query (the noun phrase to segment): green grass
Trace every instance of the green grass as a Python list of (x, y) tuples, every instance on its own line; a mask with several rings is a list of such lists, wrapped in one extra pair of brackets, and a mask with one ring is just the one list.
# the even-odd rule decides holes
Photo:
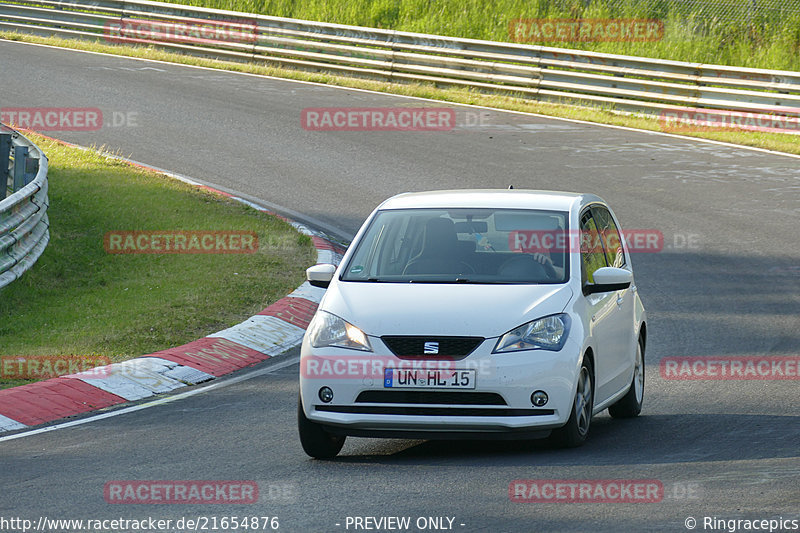
[[(509, 41), (509, 22), (521, 18), (641, 18), (662, 20), (665, 25), (665, 36), (658, 42), (546, 42), (532, 43), (564, 48), (576, 48), (613, 53), (679, 60), (773, 69), (800, 70), (800, 1), (788, 0), (779, 8), (750, 15), (751, 1), (711, 2), (704, 4), (657, 0), (564, 0), (557, 2), (550, 0), (318, 0), (312, 2), (291, 0), (176, 0), (175, 3), (292, 18), (486, 40)], [(731, 22), (729, 15), (739, 15), (741, 22)]]
[[(49, 156), (50, 243), (34, 267), (18, 280), (0, 290), (0, 356), (79, 355), (100, 355), (118, 361), (183, 344), (238, 323), (289, 293), (302, 282), (304, 269), (315, 261), (315, 250), (310, 238), (295, 231), (289, 224), (269, 214), (262, 213), (224, 197), (103, 156), (98, 153), (67, 147), (35, 135), (30, 137)], [(105, 232), (125, 230), (232, 230), (255, 231), (259, 239), (258, 252), (251, 254), (108, 254), (102, 244)], [(20, 381), (0, 380), (0, 386), (17, 385)]]

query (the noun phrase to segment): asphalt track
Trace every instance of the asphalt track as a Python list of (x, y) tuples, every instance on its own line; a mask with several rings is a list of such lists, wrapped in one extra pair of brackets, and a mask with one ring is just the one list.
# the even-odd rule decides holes
[[(686, 531), (686, 517), (698, 519), (697, 531), (710, 531), (703, 517), (723, 519), (800, 518), (800, 407), (797, 381), (675, 381), (659, 376), (659, 361), (669, 356), (796, 356), (800, 345), (800, 254), (796, 220), (800, 214), (800, 159), (660, 135), (501, 112), (455, 107), (459, 126), (450, 132), (314, 132), (300, 127), (301, 110), (308, 107), (441, 106), (436, 103), (349, 90), (5, 42), (0, 42), (1, 107), (95, 107), (110, 121), (123, 115), (136, 121), (89, 132), (48, 132), (68, 142), (104, 145), (136, 160), (252, 197), (345, 235), (353, 234), (369, 211), (384, 198), (401, 191), (477, 187), (514, 187), (595, 192), (608, 200), (626, 229), (657, 229), (664, 234), (664, 250), (634, 256), (636, 279), (650, 318), (645, 409), (639, 419), (618, 422), (603, 414), (595, 418), (589, 443), (578, 450), (557, 450), (541, 442), (440, 442), (349, 439), (339, 459), (327, 462), (308, 460), (297, 441), (294, 419), (297, 384), (297, 364), (268, 371), (279, 359), (239, 374), (227, 385), (130, 413), (0, 443), (0, 518), (172, 518), (206, 516), (279, 516), (281, 531), (355, 531), (347, 516), (452, 517), (455, 531)], [(222, 480), (257, 480), (262, 494), (253, 505), (110, 505), (103, 499), (103, 484), (113, 480)], [(509, 501), (508, 486), (514, 479), (648, 479), (662, 482), (665, 497), (657, 503), (518, 503)]]

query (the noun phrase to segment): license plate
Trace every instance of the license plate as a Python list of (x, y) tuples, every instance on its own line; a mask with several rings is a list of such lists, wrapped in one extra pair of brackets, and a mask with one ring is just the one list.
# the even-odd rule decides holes
[(405, 369), (389, 368), (384, 371), (384, 388), (415, 388), (438, 389), (475, 389), (475, 369), (465, 370)]

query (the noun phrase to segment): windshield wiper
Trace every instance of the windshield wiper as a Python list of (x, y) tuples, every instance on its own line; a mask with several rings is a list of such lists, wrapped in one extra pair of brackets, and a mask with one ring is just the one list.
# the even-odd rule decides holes
[(408, 282), (412, 283), (444, 284), (458, 283), (463, 284), (473, 284), (484, 283), (486, 282), (471, 280), (472, 279), (458, 277), (453, 280), (447, 279), (437, 279), (433, 280), (429, 279), (409, 279)]

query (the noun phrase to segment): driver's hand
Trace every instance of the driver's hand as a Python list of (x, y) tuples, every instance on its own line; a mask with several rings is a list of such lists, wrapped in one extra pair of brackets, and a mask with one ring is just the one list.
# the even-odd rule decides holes
[(553, 265), (553, 263), (549, 256), (546, 255), (541, 253), (536, 253), (532, 254), (532, 256), (536, 261), (543, 265)]

